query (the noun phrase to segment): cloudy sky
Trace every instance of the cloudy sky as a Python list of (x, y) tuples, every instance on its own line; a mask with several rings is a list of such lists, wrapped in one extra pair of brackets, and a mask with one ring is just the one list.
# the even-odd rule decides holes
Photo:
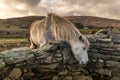
[(82, 15), (87, 16), (95, 16), (107, 18), (118, 19), (120, 20), (120, 0), (0, 0), (0, 18), (5, 19), (3, 18), (19, 17), (26, 16), (39, 15), (37, 16), (45, 15), (50, 12), (51, 12), (64, 16), (68, 16), (70, 15), (77, 16), (75, 15), (84, 16)]

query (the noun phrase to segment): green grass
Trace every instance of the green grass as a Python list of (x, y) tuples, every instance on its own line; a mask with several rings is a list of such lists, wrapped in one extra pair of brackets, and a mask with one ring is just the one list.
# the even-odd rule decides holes
[(91, 33), (93, 34), (97, 32), (99, 29), (79, 29), (79, 30), (82, 34), (86, 34)]
[[(6, 50), (18, 47), (29, 46), (30, 45), (29, 40), (29, 30), (26, 30), (22, 29), (24, 30), (18, 29), (0, 29), (0, 31), (3, 33), (0, 33), (0, 51)], [(79, 29), (82, 34), (84, 34), (93, 33), (93, 34), (97, 31), (99, 30), (97, 29)], [(8, 35), (7, 32), (10, 32)]]
[(9, 26), (2, 24), (0, 24), (0, 29), (19, 29), (19, 26)]
[(18, 47), (22, 47), (29, 46), (29, 40), (26, 38), (15, 38), (17, 39), (11, 38), (0, 38), (0, 51), (2, 51), (14, 48)]
[(23, 42), (28, 42), (28, 39), (27, 38), (19, 39), (11, 39), (13, 38), (9, 39), (3, 38), (1, 39), (0, 37), (0, 44), (5, 44), (12, 43), (16, 43), (20, 42), (18, 43)]

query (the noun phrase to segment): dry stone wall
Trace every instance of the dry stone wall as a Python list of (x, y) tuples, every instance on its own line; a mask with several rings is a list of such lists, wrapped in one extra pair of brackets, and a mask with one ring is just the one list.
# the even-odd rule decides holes
[(74, 57), (72, 53), (71, 48), (69, 44), (65, 42), (52, 42), (41, 49), (38, 50), (38, 49), (32, 51), (27, 47), (18, 48), (1, 52), (0, 53), (0, 80), (120, 80), (120, 40), (119, 33), (112, 34), (110, 38), (101, 36), (90, 36), (89, 34), (88, 38), (91, 44), (90, 47), (89, 52), (88, 50), (90, 60), (87, 65), (82, 65), (78, 64), (78, 62)]
[(103, 37), (99, 36), (101, 37), (91, 36), (89, 39), (89, 40), (91, 43), (90, 49), (89, 52), (89, 56), (91, 60), (91, 63), (92, 61), (95, 65), (94, 68), (95, 66), (94, 72), (95, 72), (104, 76), (109, 77), (109, 79), (107, 80), (120, 80), (120, 33), (113, 33), (110, 38), (108, 37)]

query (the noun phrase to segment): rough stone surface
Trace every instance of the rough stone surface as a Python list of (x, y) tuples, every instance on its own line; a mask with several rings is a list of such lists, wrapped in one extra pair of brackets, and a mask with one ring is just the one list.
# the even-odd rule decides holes
[(30, 50), (28, 49), (30, 48), (24, 47), (23, 48), (19, 48), (5, 51), (2, 52), (4, 60), (6, 63), (7, 64), (12, 64), (17, 63), (28, 60), (31, 58), (35, 57), (34, 56)]
[(22, 74), (21, 69), (17, 68), (16, 68), (12, 69), (12, 70), (9, 75), (9, 77), (13, 80), (18, 80), (20, 78), (21, 74)]
[(103, 69), (96, 69), (95, 71), (100, 74), (105, 75), (111, 76), (112, 71), (111, 70)]
[(1, 58), (0, 61), (0, 69), (4, 67), (5, 67), (6, 64), (5, 63)]
[(52, 42), (44, 47), (40, 49), (30, 50), (27, 47), (19, 48), (14, 49), (1, 52), (0, 53), (0, 80), (120, 80), (120, 44), (113, 41), (113, 39), (104, 38), (93, 36), (88, 37), (88, 40), (89, 38), (91, 44), (88, 52), (89, 57), (89, 61), (87, 65), (80, 65), (79, 63), (74, 57), (72, 53), (71, 48), (69, 44), (65, 42)]

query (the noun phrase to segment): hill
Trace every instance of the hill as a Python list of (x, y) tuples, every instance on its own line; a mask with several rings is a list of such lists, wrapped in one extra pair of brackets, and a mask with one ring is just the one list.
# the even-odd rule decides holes
[[(44, 16), (29, 16), (25, 17), (14, 18), (4, 19), (0, 19), (0, 51), (1, 51), (17, 47), (29, 46), (30, 45), (29, 42), (29, 28), (32, 22), (36, 20), (40, 20), (44, 18)], [(99, 30), (98, 28), (114, 27), (120, 27), (120, 20), (107, 19), (103, 18), (88, 16), (66, 16), (65, 18), (69, 19), (70, 20), (77, 26), (82, 34), (91, 34), (89, 33), (93, 34), (95, 33)], [(86, 29), (86, 27), (90, 28), (92, 29)], [(81, 29), (82, 28), (84, 29)]]
[(45, 17), (41, 16), (29, 16), (27, 17), (22, 17), (14, 18), (4, 19), (0, 19), (0, 28), (1, 26), (4, 27), (9, 27), (13, 26), (21, 28), (28, 28), (32, 22), (36, 20), (43, 19)]
[(77, 24), (81, 23), (83, 26), (87, 26), (89, 28), (95, 28), (93, 27), (97, 28), (101, 28), (112, 27), (120, 27), (120, 20), (110, 19), (97, 17), (91, 16), (73, 16), (75, 17), (71, 16), (67, 16), (66, 18), (67, 18), (73, 22), (73, 23)]
[[(120, 27), (120, 20), (109, 19), (96, 17), (90, 16), (66, 16), (65, 18), (69, 19), (71, 21), (78, 27), (82, 27), (83, 29), (83, 27), (94, 28), (99, 28), (114, 27)], [(32, 22), (36, 20), (40, 20), (44, 18), (44, 16), (29, 16), (25, 17), (21, 17), (15, 18), (4, 19), (0, 19), (0, 27), (4, 27), (2, 26), (7, 27), (11, 27), (12, 26), (20, 28), (28, 28)]]

